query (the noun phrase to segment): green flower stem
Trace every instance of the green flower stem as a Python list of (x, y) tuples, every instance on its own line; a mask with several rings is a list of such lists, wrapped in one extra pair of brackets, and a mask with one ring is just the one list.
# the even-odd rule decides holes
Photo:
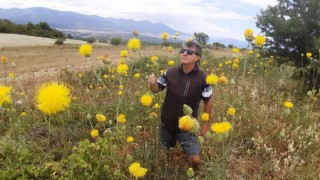
[(4, 70), (4, 83), (6, 86), (6, 64), (3, 64)]
[(66, 128), (65, 121), (62, 117), (62, 115), (59, 115), (58, 121), (60, 128), (61, 138), (61, 142), (63, 146), (63, 152), (64, 156), (67, 156), (68, 154), (68, 142), (66, 132), (67, 131)]
[(248, 59), (247, 56), (250, 44), (249, 40), (248, 42), (247, 40), (247, 44), (246, 51), (244, 57), (244, 65), (243, 63), (244, 67), (243, 70), (242, 83), (244, 83), (245, 76), (246, 72), (246, 63)]
[(91, 58), (87, 58), (89, 59), (89, 62), (91, 69), (98, 80), (103, 86), (104, 87), (106, 88), (112, 98), (112, 93), (110, 91), (101, 79), (98, 75), (97, 76), (96, 70), (91, 60)]

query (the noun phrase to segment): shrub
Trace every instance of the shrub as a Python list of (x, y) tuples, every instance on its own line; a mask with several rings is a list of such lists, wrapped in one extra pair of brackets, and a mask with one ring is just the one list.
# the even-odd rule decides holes
[(116, 38), (112, 38), (110, 42), (112, 45), (118, 46), (121, 42), (122, 39), (119, 37), (114, 37)]

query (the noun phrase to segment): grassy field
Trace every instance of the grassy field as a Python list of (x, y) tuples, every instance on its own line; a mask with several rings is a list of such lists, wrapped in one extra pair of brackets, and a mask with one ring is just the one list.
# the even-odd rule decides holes
[[(253, 49), (254, 54), (248, 56), (247, 51), (234, 52), (230, 49), (216, 50), (205, 48), (200, 67), (210, 75), (216, 75), (220, 80), (212, 85), (214, 90), (211, 123), (226, 122), (233, 125), (229, 132), (218, 133), (212, 129), (203, 136), (198, 136), (201, 145), (202, 169), (193, 177), (185, 175), (190, 167), (178, 145), (169, 151), (169, 160), (166, 152), (159, 149), (158, 131), (160, 110), (165, 93), (152, 94), (147, 86), (147, 76), (152, 73), (160, 75), (162, 71), (170, 67), (169, 61), (179, 64), (178, 48), (172, 52), (168, 52), (168, 47), (156, 46), (142, 46), (140, 50), (132, 51), (126, 46), (113, 46), (106, 44), (94, 44), (91, 56), (86, 58), (79, 53), (79, 44), (68, 44), (60, 46), (52, 45), (38, 46), (1, 47), (0, 55), (8, 58), (4, 71), (0, 71), (0, 103), (10, 96), (11, 103), (2, 103), (0, 107), (0, 179), (136, 179), (146, 168), (147, 172), (142, 179), (304, 179), (320, 179), (320, 107), (319, 94), (315, 91), (303, 91), (301, 79), (291, 79), (297, 68), (284, 64), (280, 66), (273, 57), (259, 57), (261, 49)], [(37, 86), (53, 80), (59, 81), (61, 86), (46, 84), (41, 91)], [(121, 50), (128, 50), (128, 55), (120, 64), (120, 54)], [(103, 63), (99, 58), (107, 54), (111, 63)], [(140, 101), (145, 96), (152, 98), (150, 104)], [(141, 167), (129, 169), (135, 163), (139, 163)], [(51, 113), (50, 109), (60, 109), (59, 113)], [(159, 57), (155, 62), (151, 62), (151, 56)], [(16, 74), (16, 78), (8, 77), (10, 72)], [(202, 124), (200, 107), (199, 117), (195, 117)], [(124, 68), (122, 63), (128, 65), (128, 69)], [(62, 97), (63, 94), (68, 94), (68, 98)], [(16, 68), (11, 67), (14, 61)], [(45, 87), (54, 87), (49, 90)]]

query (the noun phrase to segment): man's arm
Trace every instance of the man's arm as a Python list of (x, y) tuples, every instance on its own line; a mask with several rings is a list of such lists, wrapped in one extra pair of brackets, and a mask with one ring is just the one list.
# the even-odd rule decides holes
[(158, 87), (157, 79), (154, 74), (151, 74), (148, 79), (149, 86), (150, 90), (154, 93), (158, 93), (160, 90), (159, 85)]

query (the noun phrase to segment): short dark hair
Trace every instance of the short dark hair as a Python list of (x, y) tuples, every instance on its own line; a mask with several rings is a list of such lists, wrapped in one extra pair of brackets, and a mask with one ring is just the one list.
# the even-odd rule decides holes
[(197, 42), (193, 41), (189, 41), (185, 43), (185, 46), (189, 48), (191, 47), (195, 47), (196, 48), (196, 52), (200, 57), (201, 59), (202, 53), (202, 48)]

